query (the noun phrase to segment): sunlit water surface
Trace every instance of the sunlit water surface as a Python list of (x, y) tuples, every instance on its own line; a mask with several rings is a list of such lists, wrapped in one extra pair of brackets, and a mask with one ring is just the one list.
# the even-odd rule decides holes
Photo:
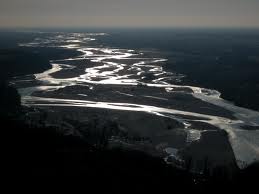
[[(35, 78), (36, 86), (19, 88), (19, 91), (22, 95), (22, 101), (24, 105), (41, 107), (42, 106), (49, 106), (53, 107), (57, 106), (72, 107), (86, 107), (130, 111), (146, 112), (161, 117), (170, 117), (180, 122), (188, 129), (188, 119), (182, 118), (178, 115), (192, 116), (203, 119), (195, 120), (211, 124), (226, 131), (229, 135), (229, 140), (233, 149), (239, 167), (242, 168), (251, 163), (259, 160), (259, 130), (244, 130), (241, 126), (259, 126), (259, 113), (248, 109), (238, 107), (220, 98), (220, 93), (217, 91), (193, 86), (189, 86), (178, 84), (184, 75), (164, 71), (163, 64), (167, 62), (167, 59), (157, 57), (153, 58), (141, 51), (137, 51), (130, 49), (122, 49), (100, 46), (91, 43), (96, 41), (99, 36), (108, 36), (108, 34), (102, 33), (53, 33), (37, 39), (30, 43), (24, 43), (19, 46), (42, 47), (60, 47), (70, 49), (74, 49), (83, 53), (80, 56), (51, 62), (53, 68), (39, 74), (35, 74)], [(54, 98), (35, 96), (32, 94), (37, 91), (53, 91), (70, 86), (76, 86), (83, 85), (91, 86), (90, 89), (94, 90), (96, 85), (133, 86), (152, 88), (160, 88), (165, 93), (172, 93), (178, 89), (185, 88), (181, 92), (188, 90), (193, 97), (233, 112), (236, 119), (232, 119), (195, 112), (195, 109), (191, 111), (179, 110), (171, 108), (166, 108), (151, 104), (131, 103), (131, 100), (127, 103), (113, 102), (87, 100), (87, 94), (78, 93), (78, 95), (85, 98), (84, 100), (74, 99)], [(75, 70), (78, 68), (75, 62), (86, 62), (83, 60), (88, 60), (95, 64), (87, 67), (82, 71), (78, 71), (76, 76), (52, 76), (59, 72)], [(190, 128), (188, 131), (188, 141), (198, 141), (200, 137), (201, 132)], [(152, 98), (158, 100), (165, 101), (169, 101), (162, 92), (159, 96), (153, 96), (147, 93), (143, 95), (146, 98)], [(120, 95), (130, 98), (134, 98), (135, 93), (125, 93), (118, 91)], [(176, 155), (176, 149), (172, 148), (166, 148), (166, 152)], [(25, 81), (20, 78), (19, 82)]]

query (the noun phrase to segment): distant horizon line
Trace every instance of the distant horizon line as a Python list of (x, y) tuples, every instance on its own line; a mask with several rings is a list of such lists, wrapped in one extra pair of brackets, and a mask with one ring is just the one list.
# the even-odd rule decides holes
[(250, 27), (246, 26), (239, 26), (241, 27), (235, 26), (66, 26), (60, 27), (62, 26), (56, 27), (52, 26), (36, 27), (37, 26), (33, 27), (11, 26), (0, 26), (0, 31), (12, 30), (17, 31), (21, 31), (21, 30), (25, 31), (46, 30), (95, 30), (104, 29), (108, 30), (117, 29), (121, 30), (125, 29), (129, 30), (132, 29), (154, 29), (152, 30), (161, 29), (166, 30), (183, 29), (188, 30), (186, 29), (195, 30), (245, 30), (259, 30), (259, 26)]

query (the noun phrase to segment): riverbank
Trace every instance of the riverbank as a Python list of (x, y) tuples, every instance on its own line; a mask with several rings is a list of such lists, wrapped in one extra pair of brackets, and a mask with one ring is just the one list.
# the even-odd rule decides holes
[[(138, 55), (135, 51), (111, 49), (95, 48), (98, 62), (84, 71), (87, 64), (81, 63), (79, 70), (75, 69), (71, 71), (71, 66), (65, 66), (66, 70), (59, 74), (41, 73), (34, 76), (17, 77), (18, 85), (22, 90), (25, 86), (32, 86), (32, 88), (25, 88), (35, 92), (32, 94), (24, 95), (22, 99), (24, 104), (28, 105), (32, 108), (21, 107), (19, 97), (16, 91), (9, 86), (3, 87), (2, 94), (6, 94), (1, 102), (6, 107), (17, 104), (18, 112), (12, 112), (1, 117), (1, 122), (4, 126), (2, 140), (6, 152), (4, 156), (6, 163), (3, 170), (8, 175), (26, 180), (27, 175), (31, 180), (38, 176), (44, 179), (51, 177), (55, 179), (75, 177), (82, 177), (90, 188), (92, 184), (101, 185), (106, 184), (118, 189), (122, 192), (130, 187), (134, 190), (153, 191), (153, 189), (170, 189), (186, 191), (236, 190), (255, 187), (258, 174), (257, 164), (253, 164), (247, 168), (239, 170), (226, 132), (220, 129), (222, 122), (224, 127), (229, 126), (240, 127), (239, 121), (233, 116), (232, 112), (197, 99), (192, 96), (193, 92), (200, 88), (178, 86), (167, 88), (156, 83), (152, 86), (147, 83), (155, 78), (150, 74), (138, 74), (140, 68), (146, 71), (162, 71), (152, 63), (161, 63), (161, 59), (148, 59), (136, 64), (135, 74), (131, 75), (133, 79), (122, 75), (133, 72), (121, 68), (131, 65), (132, 61), (122, 59), (130, 55)], [(121, 85), (110, 84), (98, 85), (98, 81), (115, 81)], [(126, 85), (127, 81), (133, 81), (139, 77), (142, 83)], [(83, 70), (85, 74), (80, 79), (70, 80), (71, 76), (79, 76)], [(110, 58), (101, 64), (99, 59), (104, 57)], [(184, 165), (177, 165), (183, 158), (185, 162)], [(121, 60), (124, 64), (113, 64)], [(111, 58), (114, 53), (116, 60)], [(67, 64), (74, 60), (68, 59)], [(9, 98), (12, 93), (15, 98)], [(65, 75), (66, 71), (71, 72)], [(153, 87), (156, 84), (160, 87)], [(65, 58), (70, 58), (66, 54)], [(214, 92), (208, 90), (204, 92)]]
[[(233, 192), (238, 191), (245, 191), (248, 189), (256, 189), (259, 170), (258, 164), (254, 164), (243, 170), (236, 172), (231, 178), (226, 175), (224, 169), (217, 169), (214, 174), (207, 174), (205, 170), (203, 175), (190, 173), (189, 171), (176, 168), (166, 163), (158, 157), (153, 157), (140, 151), (129, 149), (108, 149), (102, 146), (105, 144), (92, 145), (79, 136), (75, 135), (64, 135), (60, 127), (37, 127), (28, 125), (17, 119), (10, 119), (1, 120), (2, 128), (1, 142), (5, 149), (2, 156), (1, 176), (5, 177), (4, 183), (12, 178), (12, 184), (23, 183), (23, 188), (32, 188), (32, 185), (28, 185), (28, 182), (39, 185), (44, 185), (44, 188), (48, 188), (48, 183), (55, 180), (55, 185), (61, 182), (65, 183), (69, 180), (71, 187), (75, 184), (75, 180), (80, 181), (88, 189), (95, 189), (101, 192), (104, 186), (114, 192), (153, 191), (167, 191), (173, 188), (174, 191), (185, 192), (200, 193), (229, 191)], [(102, 139), (103, 134), (100, 133), (98, 140)], [(64, 185), (64, 189), (69, 185)]]

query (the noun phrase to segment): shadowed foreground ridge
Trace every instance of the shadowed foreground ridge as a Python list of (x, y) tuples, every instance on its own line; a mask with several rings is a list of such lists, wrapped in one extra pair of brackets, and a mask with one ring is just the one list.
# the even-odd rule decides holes
[[(39, 128), (27, 125), (23, 122), (24, 114), (21, 110), (20, 112), (10, 112), (9, 116), (1, 115), (2, 132), (1, 141), (4, 146), (4, 155), (2, 155), (5, 165), (2, 165), (3, 176), (10, 177), (15, 177), (21, 180), (32, 180), (37, 177), (43, 179), (44, 177), (64, 179), (67, 177), (82, 177), (79, 179), (87, 181), (84, 186), (93, 186), (93, 184), (108, 185), (122, 191), (126, 189), (149, 191), (155, 191), (152, 189), (169, 189), (173, 187), (176, 190), (197, 192), (214, 190), (215, 191), (225, 190), (235, 191), (255, 187), (257, 181), (259, 170), (259, 164), (250, 165), (247, 169), (237, 172), (230, 180), (220, 169), (212, 175), (203, 175), (193, 174), (185, 170), (178, 169), (166, 164), (162, 159), (149, 156), (142, 152), (119, 149), (107, 149), (102, 146), (92, 146), (84, 140), (79, 137), (70, 135), (63, 135), (60, 129), (51, 128)], [(19, 104), (19, 98), (14, 97), (13, 104)], [(8, 87), (6, 86), (7, 90), (15, 90)], [(18, 94), (13, 93), (15, 97)]]

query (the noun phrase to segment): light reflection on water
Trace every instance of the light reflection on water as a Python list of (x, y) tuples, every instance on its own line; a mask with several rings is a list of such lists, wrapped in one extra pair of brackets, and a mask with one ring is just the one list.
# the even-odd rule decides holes
[[(237, 107), (230, 103), (221, 99), (219, 91), (192, 86), (180, 85), (170, 82), (172, 77), (176, 80), (181, 80), (182, 75), (164, 71), (163, 64), (167, 62), (167, 59), (159, 58), (152, 58), (147, 56), (143, 53), (128, 49), (123, 49), (96, 47), (86, 46), (87, 42), (95, 41), (98, 36), (103, 36), (108, 34), (102, 33), (98, 34), (76, 33), (69, 34), (64, 33), (55, 35), (53, 37), (49, 36), (45, 38), (37, 39), (33, 43), (23, 44), (23, 46), (39, 46), (61, 47), (69, 49), (75, 49), (83, 53), (82, 55), (74, 58), (66, 59), (59, 61), (52, 61), (52, 69), (39, 74), (35, 74), (36, 81), (40, 81), (40, 85), (34, 87), (20, 88), (19, 90), (23, 98), (22, 100), (25, 105), (34, 106), (46, 106), (87, 107), (117, 110), (145, 112), (159, 116), (165, 117), (169, 117), (180, 122), (184, 125), (188, 132), (187, 141), (191, 142), (199, 140), (201, 136), (200, 132), (190, 128), (188, 120), (174, 115), (181, 115), (192, 116), (205, 119), (196, 120), (216, 126), (227, 131), (229, 135), (229, 139), (236, 157), (239, 167), (243, 168), (243, 162), (251, 163), (255, 160), (259, 160), (259, 131), (246, 131), (242, 129), (242, 125), (246, 125), (255, 126), (259, 125), (259, 113), (248, 109)], [(85, 84), (133, 86), (163, 88), (165, 93), (175, 92), (176, 89), (181, 89), (186, 93), (185, 89), (189, 90), (193, 97), (226, 109), (233, 112), (237, 120), (233, 120), (218, 116), (213, 116), (199, 113), (187, 111), (165, 108), (149, 105), (127, 103), (109, 102), (100, 102), (83, 100), (37, 97), (33, 96), (33, 92), (38, 91), (53, 91), (73, 85), (79, 85), (83, 83)], [(78, 76), (67, 78), (58, 78), (52, 75), (58, 72), (78, 68), (70, 62), (77, 61), (82, 61), (89, 60), (96, 64), (92, 67), (86, 67), (84, 72), (79, 72)], [(153, 98), (157, 100), (169, 100), (162, 95), (158, 97), (147, 94), (143, 98)], [(134, 94), (122, 93), (125, 96), (134, 98)], [(174, 155), (176, 155), (175, 150), (167, 148)]]

